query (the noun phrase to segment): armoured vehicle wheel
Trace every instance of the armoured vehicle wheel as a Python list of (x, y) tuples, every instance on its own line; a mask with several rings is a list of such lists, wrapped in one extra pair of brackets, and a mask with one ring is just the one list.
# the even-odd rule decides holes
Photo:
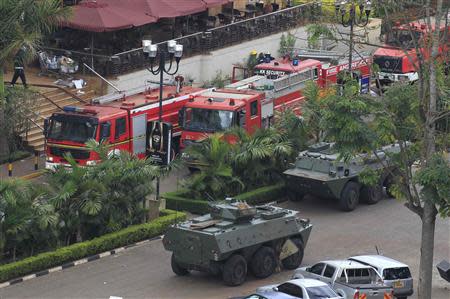
[(299, 267), (303, 259), (304, 253), (304, 246), (302, 241), (298, 238), (291, 238), (291, 241), (297, 246), (298, 250), (298, 252), (282, 260), (282, 264), (285, 269), (291, 270), (295, 269)]
[(385, 179), (383, 183), (383, 187), (384, 187), (386, 191), (386, 195), (390, 198), (394, 198), (393, 194), (390, 191), (391, 188), (394, 183), (394, 179), (392, 175), (390, 173)]
[(172, 270), (176, 275), (180, 276), (184, 276), (188, 274), (189, 274), (189, 270), (186, 269), (182, 267), (177, 263), (175, 259), (174, 254), (172, 254), (171, 260), (171, 264)]
[(382, 196), (382, 187), (378, 184), (374, 186), (364, 186), (361, 190), (361, 200), (366, 203), (370, 205), (378, 203), (381, 200)]
[(343, 211), (351, 211), (355, 209), (359, 202), (360, 191), (359, 184), (351, 181), (345, 185), (343, 191), (342, 189), (341, 195), (339, 199), (339, 203), (340, 207)]
[(287, 197), (290, 201), (295, 201), (293, 202), (300, 201), (303, 199), (304, 195), (303, 193), (288, 189), (286, 193)]
[(253, 256), (251, 260), (250, 266), (253, 273), (255, 277), (260, 278), (265, 278), (273, 274), (277, 264), (275, 252), (273, 248), (265, 246), (260, 247)]
[(236, 286), (240, 285), (245, 281), (247, 273), (247, 264), (245, 259), (242, 255), (236, 254), (233, 255), (224, 263), (222, 276), (224, 281), (226, 285), (232, 286)]

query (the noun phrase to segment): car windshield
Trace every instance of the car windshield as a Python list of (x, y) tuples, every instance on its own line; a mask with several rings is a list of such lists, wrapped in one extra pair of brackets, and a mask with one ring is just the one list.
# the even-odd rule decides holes
[(335, 298), (339, 296), (329, 287), (327, 286), (318, 286), (316, 287), (307, 287), (306, 290), (308, 294), (310, 299), (314, 299), (331, 298)]
[(383, 275), (385, 280), (389, 280), (406, 279), (411, 278), (411, 275), (408, 267), (401, 267), (399, 268), (392, 268), (386, 269), (383, 271)]
[(422, 35), (422, 33), (417, 31), (411, 31), (404, 29), (393, 29), (387, 36), (386, 44), (391, 46), (400, 47), (408, 49), (410, 49), (414, 47), (414, 42), (418, 42)]
[(206, 109), (193, 108), (193, 109), (190, 108), (185, 111), (184, 118), (184, 129), (189, 131), (206, 132), (214, 132), (221, 131), (225, 130), (229, 128), (233, 125), (233, 111), (216, 110)]
[(83, 117), (55, 117), (51, 119), (50, 129), (49, 129), (48, 138), (59, 141), (70, 141), (80, 143), (84, 143), (90, 139), (95, 138), (96, 134), (97, 125), (93, 124), (89, 118)]

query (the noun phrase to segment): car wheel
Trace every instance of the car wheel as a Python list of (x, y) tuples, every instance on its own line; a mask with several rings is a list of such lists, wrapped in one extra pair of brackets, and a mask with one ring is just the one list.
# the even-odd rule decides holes
[(302, 240), (298, 238), (291, 238), (291, 241), (296, 245), (298, 249), (297, 253), (293, 254), (282, 260), (282, 264), (285, 269), (291, 270), (295, 269), (299, 267), (303, 259), (304, 253), (304, 246)]
[(381, 185), (376, 184), (378, 185), (372, 186), (366, 186), (362, 187), (360, 196), (362, 201), (370, 205), (378, 203), (381, 200), (382, 196), (382, 189)]
[(179, 265), (176, 260), (174, 254), (172, 254), (171, 260), (171, 264), (172, 270), (176, 275), (180, 276), (184, 276), (188, 274), (189, 274), (189, 270)]
[(352, 211), (355, 209), (359, 202), (360, 191), (360, 187), (358, 183), (350, 181), (345, 186), (341, 193), (340, 200), (339, 198), (339, 203), (341, 210), (346, 211)]
[(226, 285), (231, 286), (236, 286), (240, 285), (245, 281), (247, 273), (247, 264), (245, 259), (242, 255), (236, 254), (228, 258), (224, 264), (223, 269), (222, 278)]
[(250, 265), (251, 270), (255, 277), (260, 278), (265, 278), (273, 274), (275, 270), (277, 261), (276, 260), (276, 255), (274, 249), (266, 246), (261, 246), (263, 247), (259, 248), (253, 256)]

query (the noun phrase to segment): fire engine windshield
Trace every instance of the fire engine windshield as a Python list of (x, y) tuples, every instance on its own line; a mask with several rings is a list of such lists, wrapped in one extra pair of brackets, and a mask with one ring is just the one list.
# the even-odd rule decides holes
[(47, 138), (60, 141), (70, 141), (80, 143), (84, 143), (90, 139), (95, 138), (96, 134), (97, 124), (93, 119), (87, 117), (65, 116), (60, 115), (56, 116), (54, 115), (51, 119), (51, 121)]
[(422, 33), (417, 31), (411, 31), (403, 29), (394, 29), (387, 35), (387, 39), (386, 42), (388, 45), (405, 48), (409, 49), (414, 47), (414, 42), (416, 42), (422, 37)]
[(229, 128), (233, 125), (233, 111), (216, 110), (195, 108), (187, 108), (184, 114), (184, 122), (183, 126), (185, 130), (201, 132), (211, 132), (222, 131)]

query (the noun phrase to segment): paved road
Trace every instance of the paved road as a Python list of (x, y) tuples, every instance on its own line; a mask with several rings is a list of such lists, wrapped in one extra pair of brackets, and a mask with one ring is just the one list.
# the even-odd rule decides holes
[[(223, 298), (249, 293), (259, 285), (281, 282), (290, 277), (292, 271), (285, 271), (263, 280), (257, 280), (250, 277), (244, 285), (233, 288), (224, 286), (220, 279), (199, 273), (194, 273), (186, 277), (175, 277), (170, 268), (170, 254), (164, 250), (161, 241), (156, 241), (131, 249), (120, 254), (38, 278), (5, 288), (0, 290), (0, 298), (107, 298), (112, 295), (127, 298)], [(410, 264), (415, 280), (418, 272), (420, 235), (420, 219), (395, 200), (385, 200), (374, 206), (363, 205), (353, 212), (349, 213), (339, 212), (331, 202), (309, 198), (300, 203), (284, 203), (280, 205), (299, 209), (305, 217), (309, 217), (314, 225), (310, 240), (305, 252), (304, 265), (309, 264), (321, 259), (334, 258), (344, 258), (350, 255), (375, 252), (375, 244), (386, 255), (403, 261)], [(435, 264), (444, 258), (450, 258), (450, 221), (438, 219), (436, 229)], [(434, 269), (433, 299), (448, 299), (450, 295), (449, 284), (439, 277), (438, 273)]]

